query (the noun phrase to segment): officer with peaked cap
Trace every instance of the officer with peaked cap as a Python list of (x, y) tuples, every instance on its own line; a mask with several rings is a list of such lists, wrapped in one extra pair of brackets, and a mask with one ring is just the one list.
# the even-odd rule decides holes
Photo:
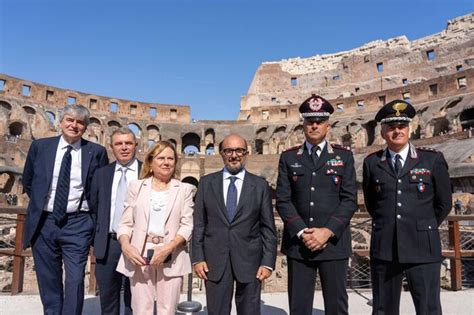
[(348, 298), (346, 290), (346, 280), (348, 261), (351, 251), (351, 236), (349, 226), (350, 220), (356, 209), (356, 181), (353, 156), (350, 150), (341, 146), (329, 143), (325, 138), (330, 127), (329, 118), (334, 109), (330, 103), (322, 97), (313, 95), (302, 103), (300, 110), (306, 142), (282, 153), (279, 162), (279, 170), (276, 193), (276, 207), (284, 223), (282, 246), (282, 252), (287, 255), (288, 267), (288, 287), (290, 314), (305, 315), (312, 314), (316, 275), (319, 272), (323, 293), (325, 314), (348, 314)]
[(405, 273), (417, 314), (441, 314), (440, 295), (440, 263), (442, 259), (440, 239), (438, 227), (450, 212), (452, 203), (451, 188), (447, 164), (442, 153), (426, 148), (417, 148), (409, 142), (409, 123), (417, 112), (410, 103), (400, 100), (395, 100), (384, 105), (376, 115), (376, 120), (381, 123), (381, 135), (388, 147), (366, 157), (363, 166), (363, 188), (366, 207), (372, 218), (372, 231), (370, 252), (373, 299), (373, 314), (399, 314), (399, 306), (403, 275)]

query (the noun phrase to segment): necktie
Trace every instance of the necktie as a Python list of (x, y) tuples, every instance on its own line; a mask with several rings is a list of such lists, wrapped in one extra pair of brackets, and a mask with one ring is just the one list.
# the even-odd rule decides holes
[(397, 176), (399, 176), (400, 172), (402, 168), (401, 158), (399, 154), (395, 154), (395, 156), (394, 169)]
[(235, 182), (237, 178), (237, 177), (233, 176), (229, 177), (230, 181), (230, 183), (228, 189), (226, 203), (227, 212), (229, 223), (233, 220), (235, 213), (235, 212), (237, 205), (237, 189), (235, 183)]
[(320, 147), (318, 146), (313, 146), (311, 150), (311, 157), (313, 161), (314, 166), (316, 166), (317, 162), (319, 158), (318, 153), (320, 149)]
[(122, 173), (119, 181), (117, 190), (116, 194), (115, 205), (115, 209), (112, 227), (113, 232), (116, 232), (119, 223), (124, 209), (124, 204), (125, 196), (127, 189), (127, 180), (126, 176), (127, 168), (125, 167), (121, 167), (120, 169)]
[(72, 146), (68, 145), (65, 153), (62, 159), (60, 170), (56, 187), (56, 191), (54, 201), (52, 214), (56, 224), (62, 226), (66, 218), (66, 213), (68, 201), (70, 183), (71, 161), (72, 159), (71, 154)]

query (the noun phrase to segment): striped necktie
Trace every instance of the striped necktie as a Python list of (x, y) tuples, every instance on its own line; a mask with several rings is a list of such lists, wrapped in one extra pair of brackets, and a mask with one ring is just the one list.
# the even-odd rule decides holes
[(72, 159), (71, 154), (72, 146), (68, 145), (67, 150), (62, 159), (60, 170), (57, 182), (52, 214), (56, 224), (58, 225), (62, 225), (65, 223), (68, 201), (70, 184), (71, 162)]

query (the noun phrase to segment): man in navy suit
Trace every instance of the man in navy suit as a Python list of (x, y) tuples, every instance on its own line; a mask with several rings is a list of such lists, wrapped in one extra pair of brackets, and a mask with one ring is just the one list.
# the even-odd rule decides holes
[[(36, 140), (31, 144), (26, 161), (22, 180), (24, 188), (30, 199), (27, 211), (24, 247), (31, 246), (33, 255), (40, 294), (45, 314), (81, 314), (83, 305), (85, 266), (93, 236), (94, 224), (89, 205), (91, 181), (95, 170), (107, 164), (108, 160), (105, 148), (100, 145), (81, 139), (89, 123), (90, 114), (87, 108), (81, 105), (67, 105), (60, 114), (60, 122), (61, 136)], [(65, 282), (63, 286), (63, 263), (65, 268)]]
[(125, 126), (114, 131), (111, 136), (111, 149), (117, 161), (97, 170), (92, 181), (91, 194), (91, 207), (96, 215), (96, 230), (94, 240), (94, 247), (96, 259), (96, 277), (99, 287), (101, 308), (102, 314), (120, 314), (120, 293), (123, 284), (124, 294), (125, 314), (132, 314), (131, 303), (130, 283), (128, 278), (116, 271), (121, 252), (120, 244), (117, 240), (116, 228), (124, 208), (123, 203), (125, 194), (121, 189), (131, 181), (139, 178), (141, 163), (135, 157), (137, 142), (134, 132)]

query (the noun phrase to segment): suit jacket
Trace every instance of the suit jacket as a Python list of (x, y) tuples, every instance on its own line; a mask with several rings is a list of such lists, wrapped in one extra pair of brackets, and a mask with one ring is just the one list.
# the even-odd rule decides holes
[[(282, 242), (282, 252), (291, 258), (309, 260), (326, 260), (343, 259), (349, 257), (351, 253), (351, 235), (349, 225), (351, 218), (357, 207), (356, 202), (357, 190), (353, 155), (351, 151), (343, 147), (327, 142), (315, 166), (304, 144), (290, 149), (284, 152), (280, 156), (276, 195), (276, 207), (284, 223), (284, 230)], [(311, 252), (297, 236), (298, 232), (304, 228), (325, 227), (331, 230), (336, 235), (329, 239), (327, 248), (319, 251)]]
[[(51, 185), (57, 148), (60, 140), (60, 136), (55, 137), (39, 139), (32, 142), (27, 157), (22, 178), (22, 183), (25, 191), (30, 199), (27, 210), (25, 234), (23, 246), (25, 248), (29, 246), (34, 235), (37, 230), (41, 215), (46, 206), (46, 201)], [(84, 198), (90, 204), (90, 191), (91, 181), (95, 170), (107, 164), (108, 160), (107, 153), (104, 147), (81, 138), (81, 161), (82, 183), (84, 190)]]
[(441, 255), (440, 236), (437, 228), (450, 212), (452, 205), (451, 187), (447, 164), (442, 154), (431, 149), (417, 148), (410, 144), (409, 154), (398, 177), (392, 169), (391, 162), (387, 157), (386, 149), (378, 151), (365, 158), (363, 168), (363, 187), (366, 207), (373, 219), (370, 254), (374, 258), (388, 261), (397, 260), (402, 263), (423, 263), (441, 261)]
[[(142, 180), (133, 181), (129, 184), (127, 197), (125, 203), (125, 209), (117, 232), (118, 238), (122, 235), (128, 235), (131, 239), (131, 245), (140, 251), (142, 256), (146, 256), (144, 251), (147, 235), (150, 211), (151, 206), (150, 201), (152, 189), (152, 177)], [(182, 235), (188, 242), (191, 238), (193, 226), (193, 197), (196, 190), (195, 186), (172, 179), (170, 186), (170, 192), (166, 215), (164, 243), (167, 243), (174, 239), (177, 234)], [(168, 277), (182, 276), (191, 272), (191, 264), (187, 246), (183, 245), (176, 249), (172, 254), (171, 262), (164, 264), (164, 275)], [(136, 267), (122, 254), (116, 270), (127, 276), (132, 278)]]
[(271, 191), (268, 184), (264, 179), (246, 171), (239, 200), (233, 220), (229, 222), (223, 194), (223, 172), (219, 171), (202, 177), (198, 189), (194, 211), (194, 225), (192, 249), (192, 263), (206, 261), (209, 269), (207, 276), (210, 281), (218, 281), (222, 276), (228, 259), (230, 259), (235, 277), (239, 282), (246, 283), (254, 281), (259, 266), (275, 267), (277, 240), (271, 198)]
[[(113, 180), (115, 175), (116, 161), (97, 170), (94, 175), (91, 186), (91, 203), (90, 205), (96, 225), (94, 240), (93, 244), (96, 257), (98, 259), (104, 258), (108, 244), (108, 238), (110, 223), (111, 200)], [(142, 162), (138, 161), (138, 175), (140, 172)]]

